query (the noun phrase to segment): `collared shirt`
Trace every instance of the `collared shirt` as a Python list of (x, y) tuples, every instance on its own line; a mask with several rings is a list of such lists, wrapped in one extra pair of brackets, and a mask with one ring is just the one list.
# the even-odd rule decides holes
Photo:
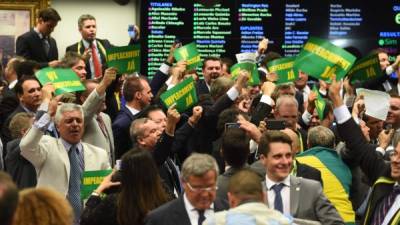
[[(81, 167), (84, 171), (84, 157), (83, 146), (81, 142), (79, 142), (76, 146), (78, 150), (79, 154), (79, 156)], [(69, 143), (62, 138), (60, 138), (61, 141), (67, 152), (68, 153), (73, 145)]]
[(296, 88), (296, 90), (300, 92), (303, 96), (303, 98), (304, 102), (308, 102), (308, 97), (311, 92), (311, 90), (309, 86), (307, 85), (302, 89), (300, 90)]
[(17, 79), (9, 83), (8, 88), (10, 89), (14, 88), (18, 81)]
[(44, 38), (43, 34), (39, 32), (39, 30), (35, 27), (33, 30), (37, 33), (40, 39), (43, 39)]
[(131, 115), (135, 115), (141, 111), (137, 110), (136, 109), (131, 107), (127, 105), (125, 105), (128, 110), (133, 114)]
[[(97, 55), (99, 60), (101, 64), (103, 64), (102, 61), (99, 48), (97, 46), (97, 42), (95, 39), (92, 43), (96, 49)], [(91, 75), (92, 77), (90, 78), (94, 78), (95, 77), (94, 72), (94, 68), (93, 59), (94, 58), (90, 57), (89, 62), (90, 67), (90, 71), (92, 71), (92, 75)], [(84, 39), (82, 39), (83, 44), (85, 49), (91, 48), (90, 47), (90, 43)]]
[(274, 210), (275, 192), (272, 188), (275, 184), (283, 183), (285, 186), (282, 188), (281, 193), (283, 205), (283, 214), (290, 215), (290, 176), (288, 176), (281, 182), (275, 182), (268, 178), (268, 175), (266, 175), (266, 179), (267, 195), (269, 208), (273, 208)]
[[(395, 200), (385, 217), (383, 223), (382, 221), (382, 225), (388, 225), (391, 220), (400, 209), (400, 194), (396, 196)], [(394, 186), (398, 186), (400, 185), (399, 182), (396, 182)]]
[[(190, 202), (187, 197), (185, 192), (184, 196), (183, 194), (185, 208), (187, 212), (191, 225), (198, 225), (198, 220), (199, 216), (198, 212)], [(214, 205), (212, 202), (209, 209), (205, 210), (204, 215), (206, 219), (214, 216)]]

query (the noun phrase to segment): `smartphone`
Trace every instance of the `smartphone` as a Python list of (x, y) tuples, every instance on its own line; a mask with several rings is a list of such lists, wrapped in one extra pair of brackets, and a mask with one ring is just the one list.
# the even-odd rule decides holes
[(174, 43), (176, 48), (178, 48), (182, 47), (182, 43), (179, 38), (175, 38)]
[(130, 38), (134, 38), (136, 35), (135, 26), (133, 25), (129, 25), (128, 28), (128, 33), (130, 37)]
[(225, 123), (225, 130), (234, 128), (238, 129), (236, 128), (240, 128), (240, 124), (238, 123)]
[(265, 121), (266, 123), (267, 130), (282, 130), (286, 128), (286, 121), (284, 120), (268, 119)]

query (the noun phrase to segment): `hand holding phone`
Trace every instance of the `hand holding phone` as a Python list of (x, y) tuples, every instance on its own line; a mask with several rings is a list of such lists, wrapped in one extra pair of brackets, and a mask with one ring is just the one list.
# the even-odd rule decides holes
[(136, 34), (135, 25), (129, 25), (128, 28), (128, 33), (130, 37), (131, 38), (135, 38)]
[(267, 130), (282, 130), (286, 128), (286, 121), (284, 120), (268, 119), (264, 122), (266, 122), (266, 126)]

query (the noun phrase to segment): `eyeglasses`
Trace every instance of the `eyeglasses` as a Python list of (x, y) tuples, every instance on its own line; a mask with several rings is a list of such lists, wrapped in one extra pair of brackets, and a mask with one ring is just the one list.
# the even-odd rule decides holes
[(200, 193), (204, 191), (205, 192), (210, 192), (215, 191), (219, 188), (216, 186), (201, 188), (195, 188), (191, 186), (189, 182), (186, 182), (186, 183), (190, 190), (196, 193)]

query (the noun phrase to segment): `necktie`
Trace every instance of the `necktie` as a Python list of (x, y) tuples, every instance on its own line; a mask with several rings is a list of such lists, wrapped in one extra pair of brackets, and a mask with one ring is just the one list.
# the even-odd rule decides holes
[(83, 173), (83, 164), (79, 156), (79, 151), (75, 145), (73, 145), (70, 149), (68, 153), (70, 164), (70, 173), (69, 186), (67, 199), (68, 199), (74, 211), (75, 220), (79, 219), (82, 209), (82, 205), (80, 197), (80, 189), (81, 181)]
[(46, 54), (46, 56), (48, 56), (50, 48), (50, 45), (48, 39), (45, 37), (42, 38), (43, 46), (44, 50)]
[(94, 74), (95, 78), (100, 78), (102, 75), (102, 68), (97, 52), (96, 46), (92, 43), (91, 46), (92, 57), (94, 70)]
[(283, 203), (281, 193), (282, 188), (283, 190), (284, 184), (282, 183), (278, 183), (280, 184), (276, 184), (271, 188), (273, 189), (275, 193), (274, 208), (276, 210), (281, 211), (279, 212), (283, 213)]
[(377, 211), (375, 211), (372, 225), (381, 225), (384, 220), (387, 213), (392, 206), (398, 194), (399, 196), (400, 194), (400, 187), (398, 184), (396, 187), (395, 185), (392, 191), (391, 191), (389, 195), (384, 198), (383, 199), (379, 206), (378, 208), (377, 206)]
[(203, 225), (201, 224), (205, 221), (206, 217), (204, 216), (205, 210), (200, 210), (196, 209), (199, 215), (198, 220), (198, 225)]

